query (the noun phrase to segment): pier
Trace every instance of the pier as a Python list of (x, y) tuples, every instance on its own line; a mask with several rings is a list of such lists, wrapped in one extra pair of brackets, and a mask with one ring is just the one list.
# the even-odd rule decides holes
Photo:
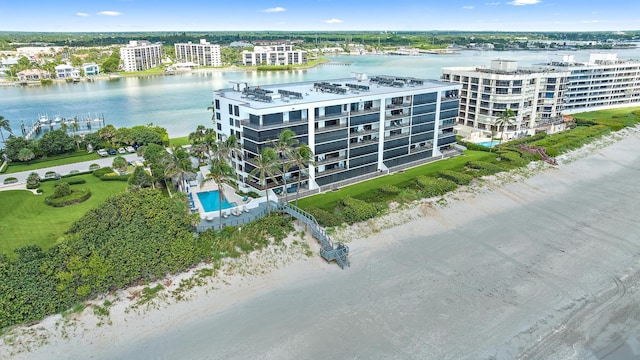
[(86, 118), (80, 119), (77, 115), (70, 119), (57, 116), (51, 119), (46, 115), (40, 115), (38, 120), (34, 120), (30, 126), (26, 126), (23, 122), (21, 125), (21, 130), (22, 134), (27, 141), (32, 138), (36, 138), (44, 131), (63, 130), (66, 132), (71, 131), (75, 134), (84, 134), (102, 128), (105, 124), (104, 115), (99, 116), (97, 115), (93, 119), (90, 114)]

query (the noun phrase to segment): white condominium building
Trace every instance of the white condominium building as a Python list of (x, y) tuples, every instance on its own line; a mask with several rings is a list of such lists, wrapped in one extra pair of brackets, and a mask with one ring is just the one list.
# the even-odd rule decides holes
[(156, 43), (152, 44), (148, 41), (144, 40), (131, 40), (129, 44), (119, 50), (122, 64), (122, 70), (127, 72), (136, 71), (141, 71), (156, 67), (161, 65), (162, 47), (162, 43)]
[(195, 44), (190, 42), (186, 43), (177, 43), (174, 45), (175, 49), (176, 58), (183, 62), (189, 62), (204, 66), (222, 66), (220, 45), (215, 44), (211, 44), (204, 39), (201, 39), (199, 43)]
[(246, 50), (242, 52), (242, 58), (243, 64), (248, 66), (263, 65), (282, 65), (303, 64), (307, 64), (307, 51), (295, 50), (293, 45), (276, 45), (274, 46), (255, 46), (253, 52), (247, 51)]
[(458, 112), (458, 93), (460, 85), (438, 81), (392, 76), (369, 76), (359, 73), (356, 77), (314, 82), (306, 82), (250, 87), (245, 82), (235, 83), (233, 88), (214, 91), (214, 116), (219, 137), (224, 138), (232, 134), (240, 139), (244, 154), (241, 159), (235, 159), (235, 168), (240, 180), (258, 189), (278, 187), (284, 183), (279, 179), (277, 183), (267, 180), (267, 184), (260, 184), (257, 177), (249, 175), (255, 167), (253, 159), (285, 129), (293, 130), (299, 142), (308, 144), (315, 156), (315, 165), (305, 169), (292, 168), (284, 175), (292, 187), (295, 179), (300, 175), (310, 189), (328, 186), (363, 175), (389, 171), (404, 165), (423, 162), (441, 158), (443, 151), (452, 147), (456, 140), (453, 128)]
[(562, 61), (549, 63), (549, 67), (570, 72), (568, 79), (565, 93), (563, 113), (568, 114), (580, 112), (630, 106), (640, 106), (640, 62), (618, 60), (616, 54), (591, 54), (588, 64), (575, 62), (572, 56), (564, 56)]

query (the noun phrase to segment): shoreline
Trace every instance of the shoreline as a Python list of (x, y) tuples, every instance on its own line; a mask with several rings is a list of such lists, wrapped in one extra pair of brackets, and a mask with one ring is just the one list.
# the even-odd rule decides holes
[[(45, 358), (55, 355), (79, 358), (88, 352), (101, 359), (115, 353), (112, 344), (121, 342), (131, 345), (173, 329), (179, 329), (193, 322), (246, 307), (252, 301), (285, 293), (303, 280), (307, 285), (334, 281), (338, 283), (377, 268), (375, 260), (389, 249), (429, 236), (452, 232), (471, 223), (486, 221), (490, 217), (562, 195), (581, 182), (597, 180), (614, 172), (619, 167), (628, 167), (637, 155), (629, 154), (626, 145), (634, 149), (640, 148), (640, 127), (614, 133), (559, 157), (559, 167), (553, 167), (540, 162), (532, 163), (528, 168), (489, 177), (478, 183), (437, 199), (428, 199), (394, 209), (382, 217), (339, 229), (333, 241), (347, 241), (352, 251), (352, 267), (341, 271), (335, 263), (325, 263), (317, 254), (319, 245), (306, 233), (303, 240), (298, 233), (303, 229), (297, 226), (297, 233), (288, 239), (288, 252), (271, 248), (263, 253), (253, 253), (239, 260), (240, 265), (229, 263), (204, 285), (193, 287), (181, 294), (187, 299), (177, 300), (171, 293), (181, 281), (196, 276), (197, 269), (159, 281), (168, 285), (166, 296), (156, 298), (144, 308), (135, 305), (135, 294), (142, 288), (136, 287), (119, 291), (107, 317), (96, 316), (92, 307), (65, 319), (59, 315), (52, 316), (31, 327), (18, 327), (2, 337), (0, 357)], [(575, 294), (566, 299), (558, 299), (558, 307), (572, 299), (575, 304), (541, 323), (536, 319), (519, 319), (532, 328), (528, 334), (515, 336), (511, 341), (518, 341), (518, 348), (531, 345), (526, 343), (543, 334), (553, 334), (559, 320), (588, 305), (587, 300), (580, 300), (580, 289), (567, 289)], [(415, 266), (421, 266), (414, 251), (397, 258), (392, 256), (395, 266), (408, 269), (403, 275), (411, 279)], [(435, 241), (430, 252), (446, 251), (452, 260), (469, 252), (462, 249), (450, 249), (443, 243)], [(444, 269), (434, 272), (442, 278), (458, 277), (465, 267)], [(566, 251), (575, 251), (565, 243), (565, 251), (553, 253), (545, 262), (563, 260), (568, 267), (567, 259), (559, 257)], [(527, 271), (546, 277), (537, 268), (550, 269), (537, 259)], [(294, 242), (309, 244), (314, 254), (310, 257), (304, 256), (304, 246), (298, 248)], [(493, 291), (488, 299), (512, 297), (509, 292)], [(511, 312), (522, 300), (513, 299), (511, 305), (500, 304)], [(429, 321), (449, 323), (454, 319), (436, 317)], [(604, 161), (607, 166), (591, 167), (593, 160)], [(450, 294), (434, 295), (436, 299), (446, 300)], [(386, 279), (382, 277), (374, 286), (382, 286)], [(431, 267), (443, 265), (431, 259)], [(512, 249), (513, 256), (524, 250)], [(502, 281), (499, 277), (493, 287), (499, 286)], [(457, 298), (447, 300), (456, 303), (463, 300)], [(267, 358), (278, 358), (278, 351)], [(15, 345), (7, 346), (9, 337)], [(462, 322), (473, 328), (478, 325)], [(102, 304), (103, 298), (92, 303)], [(345, 305), (336, 302), (338, 309)], [(447, 356), (455, 358), (455, 351)], [(466, 216), (459, 217), (461, 209)], [(562, 345), (557, 351), (566, 351)], [(636, 279), (630, 275), (624, 279)], [(310, 339), (298, 339), (304, 343)], [(420, 256), (433, 256), (428, 253)]]

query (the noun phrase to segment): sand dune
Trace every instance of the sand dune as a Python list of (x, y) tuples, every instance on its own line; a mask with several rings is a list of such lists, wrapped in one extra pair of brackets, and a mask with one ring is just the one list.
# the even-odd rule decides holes
[[(301, 248), (291, 245), (286, 256), (266, 253), (245, 259), (245, 264), (220, 275), (208, 285), (192, 289), (187, 300), (177, 301), (168, 295), (147, 309), (133, 308), (124, 291), (106, 318), (98, 318), (89, 309), (71, 321), (53, 317), (30, 329), (16, 329), (0, 348), (0, 357), (32, 359), (120, 359), (141, 358), (238, 359), (375, 358), (410, 359), (566, 359), (627, 358), (640, 353), (640, 294), (640, 229), (637, 219), (640, 208), (640, 131), (631, 128), (561, 158), (558, 168), (535, 163), (528, 169), (491, 178), (445, 198), (398, 209), (383, 218), (344, 229), (336, 238), (350, 240), (352, 267), (344, 271), (315, 257), (305, 257)], [(281, 265), (276, 270), (268, 270), (275, 261)], [(175, 287), (180, 278), (174, 278), (171, 287)]]

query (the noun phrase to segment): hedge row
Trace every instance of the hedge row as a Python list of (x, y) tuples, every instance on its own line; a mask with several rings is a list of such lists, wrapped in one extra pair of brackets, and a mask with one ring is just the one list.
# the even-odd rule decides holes
[(481, 176), (490, 175), (497, 173), (502, 171), (502, 168), (494, 164), (488, 162), (480, 161), (468, 161), (466, 164), (467, 167), (476, 170)]
[(58, 198), (50, 197), (45, 198), (45, 204), (55, 207), (62, 207), (79, 203), (83, 202), (90, 198), (91, 194), (91, 190), (84, 188), (72, 190), (72, 192), (70, 195)]
[(424, 198), (429, 198), (443, 195), (448, 192), (455, 190), (457, 188), (457, 184), (450, 180), (443, 178), (437, 178), (426, 176), (420, 176), (416, 178), (416, 183), (420, 190), (420, 196)]
[(438, 177), (452, 181), (459, 185), (469, 185), (474, 178), (475, 177), (471, 175), (451, 170), (443, 170), (438, 173)]
[(131, 176), (127, 174), (125, 175), (120, 175), (114, 172), (111, 168), (107, 167), (103, 168), (101, 168), (93, 171), (92, 174), (100, 179), (100, 180), (105, 181), (128, 181), (130, 177)]
[(378, 209), (373, 205), (361, 200), (349, 197), (345, 197), (347, 198), (342, 199), (341, 204), (344, 206), (342, 210), (343, 217), (343, 221), (351, 224), (352, 223), (367, 220), (375, 217), (378, 213)]

